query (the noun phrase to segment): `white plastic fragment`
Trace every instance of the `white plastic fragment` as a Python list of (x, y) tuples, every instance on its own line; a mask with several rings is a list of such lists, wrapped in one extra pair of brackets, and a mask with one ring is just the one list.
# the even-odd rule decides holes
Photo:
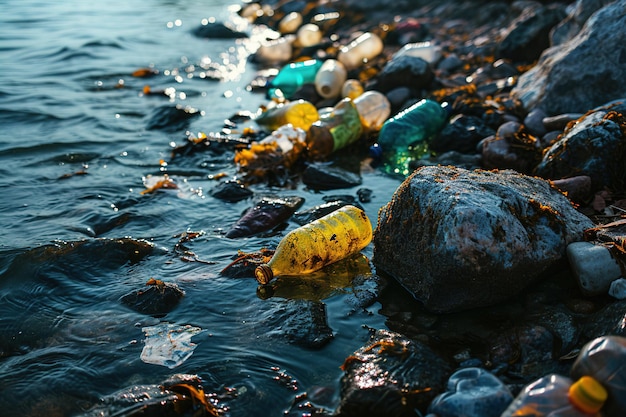
[(177, 367), (189, 358), (192, 354), (197, 345), (190, 341), (192, 337), (202, 332), (201, 328), (188, 325), (182, 326), (168, 323), (164, 323), (155, 326), (143, 327), (142, 330), (146, 336), (145, 345), (140, 356), (142, 361), (146, 363), (165, 366), (171, 369)]
[(612, 282), (621, 277), (621, 270), (619, 265), (609, 252), (608, 248), (588, 242), (575, 242), (568, 245), (567, 250), (567, 254), (572, 270), (577, 280), (582, 293), (589, 296), (603, 294), (607, 293)]

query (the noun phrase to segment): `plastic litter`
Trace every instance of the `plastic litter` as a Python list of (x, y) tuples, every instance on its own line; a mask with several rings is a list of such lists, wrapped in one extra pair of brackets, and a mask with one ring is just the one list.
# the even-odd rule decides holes
[(192, 337), (203, 332), (203, 329), (189, 325), (182, 326), (168, 323), (164, 323), (155, 326), (143, 327), (142, 330), (146, 337), (145, 344), (140, 357), (142, 361), (146, 363), (164, 366), (172, 369), (180, 365), (190, 357), (196, 347), (195, 343), (191, 342)]

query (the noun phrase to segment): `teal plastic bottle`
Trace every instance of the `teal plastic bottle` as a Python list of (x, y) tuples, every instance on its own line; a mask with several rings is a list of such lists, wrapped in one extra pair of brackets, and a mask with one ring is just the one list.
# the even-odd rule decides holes
[(443, 127), (448, 117), (449, 111), (447, 102), (441, 105), (435, 101), (427, 99), (423, 99), (389, 119), (384, 123), (379, 133), (378, 144), (382, 151), (383, 169), (387, 173), (405, 176), (411, 172), (409, 166), (412, 161), (418, 159), (427, 153), (429, 139), (439, 132)]
[(270, 81), (268, 88), (268, 98), (274, 98), (282, 96), (289, 99), (297, 90), (305, 84), (314, 83), (318, 71), (324, 62), (318, 60), (312, 59), (309, 60), (291, 63), (283, 67), (278, 73), (274, 79)]

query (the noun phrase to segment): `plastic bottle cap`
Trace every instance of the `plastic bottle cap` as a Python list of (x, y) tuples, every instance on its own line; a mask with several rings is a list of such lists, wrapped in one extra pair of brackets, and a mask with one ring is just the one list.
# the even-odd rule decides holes
[(571, 402), (578, 408), (587, 413), (597, 413), (602, 407), (607, 398), (607, 391), (600, 383), (593, 378), (588, 376), (582, 376), (579, 380), (572, 384), (569, 390), (569, 397)]

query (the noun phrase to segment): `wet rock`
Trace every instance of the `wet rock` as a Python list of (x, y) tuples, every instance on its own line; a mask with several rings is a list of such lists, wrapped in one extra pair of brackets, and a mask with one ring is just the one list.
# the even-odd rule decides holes
[(561, 5), (551, 7), (527, 7), (518, 18), (513, 21), (507, 30), (506, 34), (499, 45), (498, 55), (504, 58), (508, 58), (518, 61), (531, 62), (537, 59), (541, 54), (549, 45), (549, 36), (550, 30), (562, 20), (566, 15)]
[(409, 169), (414, 170), (423, 166), (428, 166), (441, 165), (445, 166), (450, 165), (470, 170), (474, 169), (478, 169), (482, 167), (482, 157), (478, 154), (465, 154), (454, 151), (450, 151), (437, 155), (432, 155), (427, 158), (423, 158), (413, 161), (409, 165)]
[(202, 38), (221, 39), (229, 39), (248, 38), (247, 34), (238, 30), (230, 25), (225, 23), (213, 21), (209, 21), (207, 24), (203, 24), (195, 28), (192, 32), (195, 36)]
[(578, 0), (571, 6), (569, 8), (567, 17), (561, 21), (558, 25), (554, 27), (550, 34), (551, 46), (554, 46), (565, 43), (578, 34), (581, 29), (589, 17), (595, 12), (608, 4), (612, 3), (615, 0)]
[(626, 105), (620, 105), (607, 109), (603, 109), (588, 114), (565, 130), (560, 140), (555, 143), (545, 152), (542, 160), (536, 168), (536, 174), (544, 178), (553, 179), (559, 179), (573, 176), (584, 175), (591, 177), (593, 191), (607, 187), (614, 190), (622, 190), (626, 182), (626, 171), (624, 163), (626, 156), (626, 118), (622, 115), (626, 109)]
[(533, 136), (528, 134), (521, 123), (511, 121), (503, 124), (498, 128), (495, 136), (485, 139), (482, 143), (482, 148), (483, 164), (486, 169), (513, 169), (521, 173), (530, 173), (539, 161), (541, 154), (541, 143)]
[(311, 163), (304, 171), (302, 175), (302, 180), (305, 185), (314, 190), (326, 190), (346, 188), (350, 188), (361, 184), (362, 182), (360, 175), (337, 166), (329, 165), (325, 163)]
[(269, 325), (272, 329), (267, 332), (267, 336), (272, 337), (283, 337), (287, 339), (289, 343), (299, 345), (311, 349), (318, 349), (324, 346), (334, 337), (333, 332), (327, 322), (326, 305), (321, 302), (298, 299), (291, 300), (281, 300), (275, 303), (264, 320), (265, 324)]
[(446, 73), (452, 73), (462, 67), (464, 63), (457, 54), (451, 53), (440, 61), (437, 66), (437, 69)]
[[(336, 200), (332, 201), (321, 204), (308, 209), (296, 212), (293, 216), (293, 220), (299, 225), (303, 225), (307, 224), (328, 214), (344, 206), (349, 205), (355, 205), (354, 201), (345, 200), (341, 199)], [(362, 207), (359, 207), (358, 203), (356, 203), (356, 206), (362, 209)]]
[(304, 202), (304, 198), (297, 196), (289, 196), (280, 198), (264, 197), (253, 207), (247, 210), (244, 214), (231, 228), (225, 235), (228, 238), (236, 238), (252, 236), (260, 233), (269, 231), (281, 225), (287, 221)]
[(434, 75), (428, 62), (421, 58), (407, 55), (403, 55), (388, 62), (378, 76), (378, 81), (376, 88), (384, 93), (399, 87), (409, 87), (417, 91), (429, 85), (433, 79)]
[(552, 47), (544, 51), (537, 65), (522, 75), (512, 93), (523, 102), (526, 109), (541, 108), (551, 115), (569, 112), (584, 112), (609, 100), (626, 96), (626, 85), (622, 82), (626, 77), (626, 33), (623, 29), (626, 25), (626, 0), (619, 0), (604, 7), (590, 17), (578, 35), (566, 43)]
[(583, 327), (584, 342), (599, 337), (606, 335), (613, 335), (626, 337), (626, 300), (618, 300), (607, 305), (598, 311), (590, 315), (584, 320)]
[(410, 340), (397, 333), (385, 330), (377, 330), (372, 336), (370, 341), (347, 358), (342, 366), (344, 373), (341, 379), (341, 400), (336, 414), (343, 417), (358, 416), (414, 416), (416, 408), (423, 412), (436, 395), (444, 390), (446, 381), (450, 373), (450, 366), (426, 345), (420, 342)]
[(147, 122), (146, 129), (151, 130), (159, 129), (168, 132), (174, 132), (185, 129), (188, 125), (190, 120), (201, 115), (199, 110), (186, 106), (178, 105), (173, 106), (167, 105), (156, 109), (151, 117)]
[(487, 137), (495, 134), (495, 131), (488, 126), (481, 118), (474, 116), (469, 116), (462, 115), (453, 118), (431, 142), (428, 147), (433, 151), (442, 153), (450, 151), (456, 151), (462, 153), (476, 153), (476, 147), (481, 140)]
[(510, 171), (468, 171), (457, 167), (421, 167), (405, 180), (396, 191), (391, 201), (381, 209), (374, 237), (374, 263), (378, 269), (386, 272), (397, 280), (430, 310), (438, 312), (460, 310), (490, 305), (503, 301), (539, 279), (542, 272), (549, 266), (564, 256), (568, 243), (582, 239), (583, 231), (593, 225), (589, 219), (576, 211), (567, 198), (545, 181)]
[(539, 109), (535, 109), (530, 112), (524, 119), (523, 124), (526, 128), (528, 132), (537, 137), (543, 136), (547, 131), (543, 123), (544, 118), (548, 116), (543, 110)]
[(569, 123), (578, 119), (584, 115), (581, 113), (565, 113), (557, 115), (553, 116), (548, 116), (543, 119), (543, 123), (544, 127), (548, 130), (564, 130)]
[(146, 284), (148, 287), (144, 289), (135, 290), (121, 297), (121, 302), (130, 308), (138, 312), (158, 317), (164, 316), (175, 308), (185, 293), (175, 284), (158, 280), (150, 279)]
[(588, 201), (591, 196), (591, 178), (587, 176), (576, 176), (574, 177), (552, 181), (553, 185), (562, 192), (572, 201), (576, 203), (582, 203)]
[(194, 415), (217, 415), (225, 410), (214, 405), (215, 399), (209, 402), (209, 395), (203, 390), (201, 378), (195, 375), (175, 374), (160, 384), (146, 385), (138, 385), (127, 388), (102, 398), (101, 402), (80, 416), (85, 417), (124, 417), (167, 416)]
[(238, 180), (228, 180), (221, 183), (214, 187), (211, 193), (214, 197), (228, 202), (235, 202), (243, 200), (248, 198), (253, 195), (253, 191), (246, 187), (247, 186)]

